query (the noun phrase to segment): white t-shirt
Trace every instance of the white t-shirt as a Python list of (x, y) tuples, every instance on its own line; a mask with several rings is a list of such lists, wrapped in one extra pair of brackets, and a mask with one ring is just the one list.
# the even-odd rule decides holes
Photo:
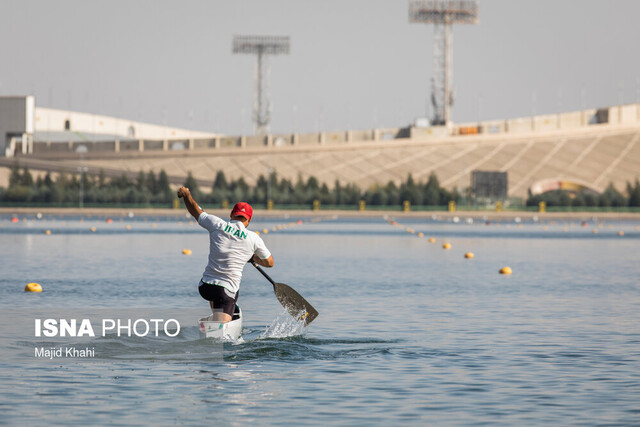
[(199, 225), (208, 230), (210, 235), (210, 250), (208, 264), (203, 274), (202, 282), (219, 285), (234, 293), (239, 290), (243, 268), (255, 253), (261, 259), (268, 259), (272, 255), (261, 238), (254, 232), (246, 229), (242, 222), (233, 219), (227, 222), (216, 216), (202, 212), (198, 219)]

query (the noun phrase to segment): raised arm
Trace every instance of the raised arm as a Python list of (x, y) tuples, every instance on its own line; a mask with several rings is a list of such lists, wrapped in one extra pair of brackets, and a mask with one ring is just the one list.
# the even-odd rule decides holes
[(177, 195), (179, 198), (183, 198), (185, 205), (188, 211), (197, 221), (200, 215), (203, 211), (196, 202), (193, 198), (191, 194), (189, 189), (185, 187), (182, 187), (178, 190)]

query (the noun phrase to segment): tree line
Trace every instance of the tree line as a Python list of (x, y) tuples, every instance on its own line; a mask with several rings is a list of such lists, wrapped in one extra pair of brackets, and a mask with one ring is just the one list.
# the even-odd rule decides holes
[[(384, 206), (400, 206), (407, 200), (414, 206), (440, 206), (460, 199), (460, 194), (456, 191), (451, 192), (441, 187), (435, 174), (431, 175), (426, 183), (416, 183), (410, 173), (405, 181), (398, 185), (391, 181), (385, 185), (376, 185), (364, 191), (354, 184), (335, 181), (332, 189), (312, 176), (305, 180), (300, 175), (296, 181), (278, 177), (276, 171), (267, 176), (260, 175), (254, 185), (250, 185), (241, 177), (235, 180), (227, 179), (223, 171), (218, 171), (209, 192), (202, 190), (190, 172), (184, 182), (199, 203), (219, 206), (226, 202), (233, 203), (243, 200), (259, 206), (264, 205), (270, 200), (276, 205), (311, 205), (317, 199), (323, 206), (354, 206), (363, 200), (367, 205)], [(49, 172), (35, 180), (28, 168), (14, 164), (11, 169), (8, 189), (0, 187), (0, 201), (63, 204), (79, 203), (80, 199), (86, 204), (170, 204), (176, 197), (165, 171), (161, 170), (157, 175), (152, 171), (145, 173), (140, 171), (134, 181), (124, 174), (116, 178), (107, 178), (103, 170), (93, 177), (86, 172), (77, 173), (59, 172), (54, 180)]]
[[(209, 191), (203, 191), (189, 171), (185, 183), (199, 203), (220, 206), (226, 203), (232, 204), (238, 201), (245, 201), (258, 206), (266, 206), (268, 200), (279, 206), (305, 205), (310, 206), (316, 199), (324, 206), (354, 206), (363, 201), (369, 206), (399, 207), (407, 200), (412, 206), (445, 206), (451, 201), (458, 203), (469, 200), (469, 192), (467, 188), (464, 198), (457, 190), (450, 191), (440, 186), (437, 176), (432, 172), (426, 182), (416, 182), (410, 174), (398, 185), (391, 181), (384, 185), (374, 185), (364, 191), (354, 184), (335, 181), (332, 188), (311, 176), (305, 180), (299, 175), (296, 181), (279, 177), (275, 171), (266, 176), (260, 175), (254, 185), (250, 185), (241, 177), (235, 180), (227, 179), (223, 171), (218, 171)], [(177, 198), (165, 171), (144, 173), (140, 171), (135, 179), (130, 179), (124, 174), (115, 178), (107, 178), (103, 170), (93, 176), (85, 172), (78, 173), (60, 172), (54, 179), (49, 172), (35, 180), (27, 167), (21, 167), (16, 163), (11, 168), (8, 188), (0, 188), (0, 201), (61, 204), (76, 204), (81, 200), (88, 204), (122, 204), (169, 205)], [(636, 179), (635, 183), (627, 183), (626, 195), (621, 193), (611, 183), (603, 193), (583, 192), (572, 193), (560, 190), (529, 196), (526, 202), (526, 206), (536, 206), (543, 200), (548, 206), (575, 207), (640, 207), (640, 182)]]
[(586, 191), (572, 192), (560, 190), (549, 191), (541, 194), (533, 195), (529, 194), (526, 204), (529, 206), (538, 206), (540, 202), (545, 202), (546, 206), (553, 207), (601, 207), (603, 208), (640, 207), (640, 182), (637, 178), (634, 183), (627, 182), (626, 187), (626, 195), (617, 190), (612, 183), (600, 194), (590, 191)]
[(431, 175), (426, 183), (416, 183), (410, 173), (405, 181), (398, 185), (391, 181), (385, 185), (376, 185), (364, 191), (354, 184), (350, 183), (344, 184), (337, 179), (331, 189), (326, 183), (320, 183), (313, 175), (306, 180), (299, 176), (296, 181), (285, 178), (278, 178), (276, 171), (267, 176), (260, 175), (254, 186), (249, 186), (242, 177), (235, 180), (228, 180), (223, 171), (218, 171), (212, 185), (210, 193), (203, 193), (190, 173), (184, 186), (190, 188), (195, 199), (214, 204), (219, 204), (225, 200), (230, 201), (244, 200), (258, 205), (266, 204), (269, 199), (276, 205), (310, 205), (316, 200), (325, 206), (354, 206), (363, 200), (367, 205), (384, 206), (401, 206), (405, 200), (416, 206), (430, 205), (435, 206), (445, 205), (451, 200), (457, 201), (461, 198), (457, 191), (451, 192), (441, 187), (435, 174)]
[(11, 169), (9, 179), (9, 185), (7, 189), (0, 187), (0, 201), (63, 204), (78, 203), (82, 197), (83, 203), (108, 204), (168, 204), (176, 197), (170, 186), (168, 177), (165, 171), (161, 170), (156, 177), (152, 170), (146, 174), (140, 172), (135, 180), (131, 180), (124, 174), (120, 177), (108, 179), (102, 169), (97, 176), (92, 176), (84, 172), (77, 174), (70, 174), (65, 171), (60, 172), (54, 180), (49, 172), (35, 180), (27, 167), (21, 168), (16, 163)]

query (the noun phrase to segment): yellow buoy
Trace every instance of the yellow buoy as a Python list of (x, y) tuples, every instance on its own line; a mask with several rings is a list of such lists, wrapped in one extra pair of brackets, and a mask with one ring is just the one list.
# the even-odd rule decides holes
[(499, 270), (499, 273), (504, 275), (508, 275), (512, 274), (512, 269), (509, 267), (503, 267), (503, 268)]
[(468, 259), (470, 259), (474, 258), (474, 254), (472, 252), (469, 252), (465, 253), (464, 257)]
[(264, 234), (268, 234), (269, 230), (265, 228), (262, 230), (263, 235)]
[(260, 235), (260, 231), (255, 231), (256, 236), (257, 235)]
[(125, 229), (126, 227), (126, 230), (130, 230), (131, 229), (131, 225), (126, 225)]
[(51, 231), (50, 230), (46, 230), (45, 233), (46, 235), (50, 235), (51, 233)]
[(428, 240), (429, 243), (435, 243), (436, 241), (436, 239), (432, 237), (431, 236)]
[(191, 255), (192, 253), (193, 252), (189, 249), (183, 249), (182, 252), (183, 255)]
[(91, 227), (90, 230), (92, 232), (96, 232), (96, 227)]
[(618, 234), (620, 236), (624, 236), (624, 232), (623, 231), (619, 231)]
[(25, 292), (42, 292), (42, 288), (40, 284), (36, 283), (28, 283), (25, 288)]
[(417, 237), (422, 237), (425, 235), (421, 232), (420, 231), (417, 235)]
[(442, 247), (443, 247), (443, 249), (447, 250), (451, 248), (451, 244), (449, 243), (444, 243)]
[(593, 229), (592, 232), (594, 234), (598, 234), (599, 230), (598, 232), (598, 229)]

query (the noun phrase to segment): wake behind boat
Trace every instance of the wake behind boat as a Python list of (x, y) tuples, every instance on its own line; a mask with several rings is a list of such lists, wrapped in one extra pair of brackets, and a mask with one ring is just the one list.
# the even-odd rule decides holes
[(225, 339), (237, 340), (241, 336), (242, 330), (242, 310), (236, 305), (231, 321), (227, 322), (213, 321), (213, 314), (199, 319), (200, 332), (204, 334), (206, 338)]

